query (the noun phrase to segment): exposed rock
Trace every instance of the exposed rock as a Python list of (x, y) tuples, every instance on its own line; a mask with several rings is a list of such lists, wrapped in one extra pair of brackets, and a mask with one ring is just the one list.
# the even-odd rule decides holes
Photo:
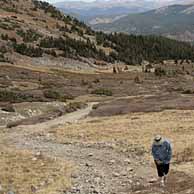
[(121, 174), (123, 176), (127, 176), (128, 172), (126, 171), (122, 171)]
[(42, 154), (40, 151), (35, 154), (36, 157), (40, 157)]
[(125, 159), (124, 162), (130, 164), (131, 162), (131, 160), (129, 159)]
[(157, 182), (157, 179), (155, 178), (153, 178), (149, 180), (149, 184), (150, 182), (151, 184)]
[(38, 160), (35, 156), (34, 158), (33, 156), (32, 161), (37, 161)]
[(95, 154), (92, 153), (89, 153), (88, 156), (91, 157)]
[(115, 177), (119, 177), (121, 175), (118, 173), (113, 173), (114, 178)]
[(6, 194), (14, 194), (16, 193), (12, 191), (8, 191), (8, 193)]
[(100, 194), (100, 191), (98, 189), (94, 189), (92, 193), (95, 194)]
[(87, 162), (85, 165), (88, 167), (92, 167), (93, 165), (92, 164)]
[(132, 172), (134, 169), (130, 167), (128, 167), (127, 170), (128, 172)]
[(34, 194), (37, 190), (37, 188), (35, 186), (31, 185), (31, 190)]
[(15, 110), (12, 104), (7, 104), (2, 107), (2, 111), (9, 112), (15, 112)]
[(72, 173), (71, 177), (74, 179), (78, 178), (78, 175), (76, 173)]
[(111, 165), (112, 165), (117, 161), (113, 160), (110, 160), (109, 163)]
[(0, 192), (4, 191), (3, 190), (3, 188), (1, 184), (0, 186)]

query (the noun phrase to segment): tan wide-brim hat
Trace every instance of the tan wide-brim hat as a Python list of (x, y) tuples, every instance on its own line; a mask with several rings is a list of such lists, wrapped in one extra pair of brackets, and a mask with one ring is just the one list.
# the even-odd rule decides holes
[(164, 139), (163, 138), (161, 135), (156, 135), (154, 138), (154, 144), (157, 145), (161, 145), (162, 144)]

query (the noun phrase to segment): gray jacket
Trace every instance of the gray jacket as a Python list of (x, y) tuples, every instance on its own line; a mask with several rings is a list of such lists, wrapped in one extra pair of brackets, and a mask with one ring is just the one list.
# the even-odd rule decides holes
[(172, 157), (172, 150), (171, 143), (166, 139), (164, 139), (162, 143), (158, 145), (155, 143), (153, 143), (152, 148), (152, 153), (154, 160), (160, 160), (161, 162), (165, 164), (169, 164)]

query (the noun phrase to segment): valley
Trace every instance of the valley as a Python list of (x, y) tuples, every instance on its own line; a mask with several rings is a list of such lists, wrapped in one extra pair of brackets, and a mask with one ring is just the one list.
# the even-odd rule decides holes
[(194, 37), (193, 21), (192, 20), (194, 12), (194, 6), (192, 2), (191, 4), (181, 5), (173, 5), (162, 7), (158, 9), (153, 10), (141, 13), (129, 14), (112, 22), (106, 23), (104, 22), (92, 24), (90, 25), (96, 30), (101, 30), (109, 33), (112, 32), (123, 32), (131, 34), (148, 35), (150, 34), (155, 35), (159, 35), (163, 36), (182, 41), (189, 42), (193, 43)]
[[(193, 85), (193, 79), (185, 73), (175, 77), (157, 76), (152, 73), (143, 73), (139, 71), (124, 72), (119, 74), (107, 73), (95, 73), (91, 74), (79, 73), (74, 73), (62, 70), (55, 71), (41, 68), (41, 70), (31, 68), (1, 65), (1, 77), (8, 76), (10, 81), (6, 84), (8, 88), (17, 82), (13, 90), (19, 90), (23, 89), (23, 93), (36, 95), (36, 99), (25, 99), (21, 102), (11, 103), (15, 112), (10, 112), (6, 109), (1, 110), (1, 147), (2, 151), (1, 160), (2, 168), (6, 165), (2, 160), (6, 155), (9, 165), (14, 165), (6, 173), (7, 179), (1, 179), (1, 185), (3, 192), (11, 190), (17, 193), (65, 193), (69, 194), (74, 193), (131, 193), (167, 193), (182, 194), (186, 192), (192, 193), (193, 176), (192, 172), (194, 155), (193, 150)], [(156, 181), (156, 174), (150, 153), (151, 142), (154, 135), (159, 133), (171, 139), (174, 148), (172, 169), (167, 186), (162, 189)], [(48, 82), (50, 90), (57, 91), (63, 94), (66, 90), (71, 97), (63, 103), (54, 98), (47, 100), (41, 94)], [(17, 160), (17, 165), (21, 170), (16, 172), (20, 177), (11, 175), (16, 171), (13, 160)], [(98, 89), (104, 89), (104, 95), (91, 92)], [(40, 76), (44, 82), (38, 83), (36, 75)], [(142, 82), (136, 82), (136, 75), (142, 78)], [(1, 100), (1, 108), (8, 103)], [(58, 115), (54, 117), (52, 112), (59, 111)], [(28, 72), (28, 77), (23, 76), (24, 72)], [(21, 160), (29, 162), (24, 165)], [(33, 179), (26, 179), (30, 175)], [(8, 185), (7, 180), (12, 180)], [(69, 110), (65, 109), (69, 105)], [(21, 159), (16, 159), (21, 155)], [(51, 161), (53, 166), (49, 166)], [(31, 85), (35, 86), (29, 89)], [(45, 170), (39, 173), (41, 169)], [(49, 119), (46, 117), (50, 114)]]
[[(12, 0), (0, 0), (0, 150), (0, 194), (142, 194), (193, 194), (194, 169), (194, 118), (194, 49), (192, 45), (163, 37), (151, 36), (138, 36), (119, 33), (109, 34), (94, 31), (85, 24), (70, 16), (66, 15), (48, 3), (34, 0)], [(169, 177), (165, 187), (162, 187), (158, 181), (154, 162), (151, 153), (151, 148), (153, 137), (158, 134), (165, 136), (173, 143), (173, 157)]]
[(67, 1), (61, 2), (54, 4), (65, 13), (72, 15), (82, 21), (86, 22), (93, 29), (99, 31), (104, 31), (105, 33), (120, 32), (137, 35), (153, 35), (164, 36), (173, 39), (193, 43), (194, 39), (193, 18), (193, 0), (183, 0), (157, 1), (153, 0), (149, 1), (129, 1), (131, 0), (112, 1), (110, 0), (106, 1), (99, 1), (85, 2), (81, 3), (76, 1), (71, 2)]

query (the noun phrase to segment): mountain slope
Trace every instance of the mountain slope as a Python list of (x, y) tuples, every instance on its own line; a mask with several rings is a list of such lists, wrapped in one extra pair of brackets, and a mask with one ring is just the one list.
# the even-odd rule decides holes
[(118, 31), (136, 34), (141, 34), (146, 35), (151, 34), (162, 35), (170, 37), (187, 41), (194, 41), (194, 24), (193, 20), (194, 16), (194, 4), (189, 5), (175, 5), (169, 6), (139, 14), (131, 14), (116, 21), (112, 23), (96, 25), (92, 26), (96, 29), (110, 32), (114, 31)]
[[(28, 0), (24, 2), (21, 0), (15, 0), (11, 1), (5, 0), (0, 0), (0, 46), (5, 48), (5, 52), (9, 55), (11, 52), (18, 53), (24, 56), (33, 57), (31, 58), (40, 57), (44, 57), (51, 56), (57, 58), (61, 58), (62, 61), (64, 57), (75, 58), (79, 56), (95, 58), (102, 59), (106, 60), (105, 48), (97, 48), (92, 40), (95, 34), (91, 29), (84, 24), (73, 18), (64, 15), (54, 7), (45, 2), (34, 1)], [(11, 62), (17, 58), (19, 61), (19, 57), (15, 53), (14, 57), (7, 56)]]
[(159, 5), (153, 1), (149, 1), (145, 0), (141, 1), (131, 0), (105, 0), (107, 1), (101, 0), (97, 0), (92, 2), (70, 1), (66, 1), (57, 3), (55, 5), (66, 13), (72, 14), (76, 16), (80, 19), (85, 21), (89, 23), (92, 20), (99, 17), (103, 18), (107, 18), (115, 16), (115, 17), (123, 15), (127, 15), (129, 13), (138, 13), (150, 10), (158, 7)]
[(187, 4), (191, 2), (193, 0), (161, 0), (163, 1), (155, 0), (98, 0), (90, 2), (82, 1), (75, 1), (69, 0), (71, 1), (64, 0), (64, 1), (56, 3), (55, 6), (57, 7), (66, 13), (67, 13), (76, 17), (91, 25), (96, 24), (106, 23), (110, 23), (117, 20), (122, 17), (132, 13), (141, 13), (147, 11), (165, 6), (176, 4)]
[(175, 41), (160, 37), (154, 37), (130, 36), (122, 34), (107, 35), (103, 33), (95, 32), (83, 23), (74, 18), (64, 15), (54, 7), (47, 3), (33, 0), (27, 0), (24, 2), (21, 0), (15, 0), (11, 1), (7, 0), (0, 0), (0, 62), (6, 63), (4, 62), (22, 65), (30, 64), (32, 65), (51, 66), (53, 67), (58, 66), (71, 68), (75, 66), (79, 69), (83, 63), (88, 65), (99, 64), (119, 63), (132, 64), (139, 64), (142, 60), (155, 61), (159, 61), (169, 59), (194, 59), (194, 48), (189, 45)]

